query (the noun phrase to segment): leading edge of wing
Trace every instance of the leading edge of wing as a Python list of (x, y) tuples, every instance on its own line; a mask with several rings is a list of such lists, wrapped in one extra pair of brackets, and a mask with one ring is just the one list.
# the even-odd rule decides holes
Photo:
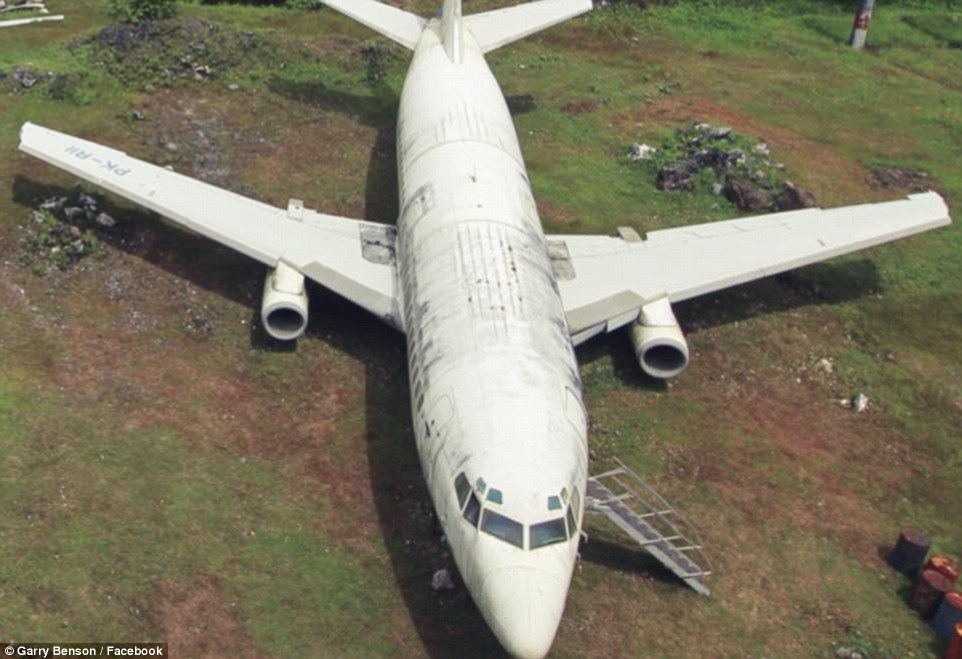
[[(399, 327), (393, 254), (393, 227), (319, 213), (296, 206), (286, 211), (129, 156), (124, 152), (26, 122), (21, 129), (20, 150), (145, 207), (185, 227), (272, 267), (283, 261), (298, 271), (394, 325)], [(369, 237), (374, 249), (365, 249), (365, 235)]]
[(631, 242), (609, 236), (548, 235), (549, 244), (563, 242), (569, 262), (568, 275), (559, 284), (572, 336), (589, 336), (605, 330), (610, 331), (632, 321), (641, 305), (664, 295), (676, 302), (947, 225), (951, 222), (946, 204), (938, 193), (926, 192), (895, 201), (827, 209), (806, 209), (661, 230), (649, 233), (645, 240)]

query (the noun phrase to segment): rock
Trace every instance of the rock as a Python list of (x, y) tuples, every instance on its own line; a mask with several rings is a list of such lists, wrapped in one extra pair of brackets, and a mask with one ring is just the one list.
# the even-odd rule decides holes
[(712, 129), (710, 124), (701, 122), (703, 123), (695, 123), (693, 127), (696, 131), (706, 132)]
[(82, 208), (86, 211), (95, 211), (97, 208), (97, 201), (91, 196), (84, 193), (80, 193), (78, 197), (78, 202)]
[(196, 78), (202, 78), (207, 77), (211, 75), (211, 68), (207, 65), (193, 65), (192, 68)]
[(870, 402), (869, 397), (862, 393), (857, 393), (851, 400), (851, 408), (857, 413), (865, 412), (868, 408)]
[(96, 216), (95, 221), (98, 225), (102, 227), (109, 228), (115, 226), (116, 222), (111, 216), (104, 212), (101, 212)]
[(844, 647), (839, 647), (835, 652), (835, 656), (839, 659), (864, 659), (863, 655), (856, 650), (850, 648)]
[(791, 182), (786, 182), (782, 191), (774, 199), (775, 211), (785, 211), (816, 207), (816, 201), (813, 195), (809, 192), (796, 186)]
[(694, 184), (692, 176), (693, 167), (691, 162), (682, 160), (669, 163), (664, 166), (658, 171), (657, 178), (657, 187), (662, 190), (666, 191), (689, 190), (693, 189)]
[(39, 209), (49, 211), (55, 213), (60, 211), (64, 206), (67, 201), (67, 197), (51, 197), (42, 202), (39, 206)]
[(237, 91), (240, 89), (239, 85), (235, 83), (232, 83), (228, 85), (228, 89), (231, 91)]
[(431, 589), (436, 592), (443, 591), (450, 591), (455, 589), (455, 586), (447, 569), (440, 569), (433, 574), (431, 582)]
[(633, 161), (645, 161), (650, 159), (657, 150), (654, 148), (646, 144), (634, 143), (630, 145), (627, 156)]
[(751, 186), (731, 178), (726, 184), (723, 190), (725, 197), (735, 205), (740, 210), (746, 212), (752, 212), (761, 210), (766, 207), (770, 200), (770, 195), (766, 190)]
[(722, 126), (718, 127), (713, 127), (708, 130), (708, 136), (712, 139), (718, 140), (726, 138), (732, 133), (733, 129), (727, 126)]
[(14, 72), (14, 79), (23, 87), (28, 89), (32, 87), (37, 83), (37, 79), (32, 76), (27, 70), (18, 67)]
[(65, 219), (69, 222), (74, 222), (83, 219), (86, 214), (84, 209), (74, 206), (64, 208), (63, 213)]
[(760, 155), (765, 157), (769, 156), (771, 152), (769, 147), (765, 142), (760, 142), (754, 146), (752, 150), (754, 154)]
[(817, 362), (815, 366), (816, 370), (822, 371), (830, 375), (834, 373), (834, 364), (830, 359), (826, 358), (822, 358)]
[(179, 148), (177, 144), (173, 142), (168, 142), (165, 144), (165, 148), (169, 151), (174, 152), (178, 151)]
[(715, 182), (712, 187), (712, 191), (715, 196), (720, 196), (722, 193), (725, 185)]
[(145, 121), (145, 113), (139, 110), (134, 110), (131, 115), (133, 120), (138, 121)]

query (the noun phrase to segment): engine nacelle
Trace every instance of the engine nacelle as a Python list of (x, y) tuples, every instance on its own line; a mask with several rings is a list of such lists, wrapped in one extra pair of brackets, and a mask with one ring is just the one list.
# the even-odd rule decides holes
[(294, 340), (303, 334), (306, 329), (308, 321), (308, 300), (305, 284), (304, 276), (283, 262), (279, 262), (276, 268), (268, 271), (265, 282), (262, 303), (261, 318), (265, 329), (269, 335), (278, 340)]
[(669, 379), (681, 374), (687, 368), (689, 361), (689, 351), (686, 339), (673, 313), (670, 302), (667, 298), (661, 298), (642, 307), (639, 317), (631, 327), (631, 340), (640, 366), (650, 376), (661, 379)]

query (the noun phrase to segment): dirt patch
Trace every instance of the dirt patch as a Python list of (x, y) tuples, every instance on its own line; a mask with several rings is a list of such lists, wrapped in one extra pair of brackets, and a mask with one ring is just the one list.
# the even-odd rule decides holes
[(155, 626), (161, 630), (163, 643), (167, 641), (169, 653), (172, 657), (190, 657), (196, 659), (215, 659), (228, 656), (243, 659), (252, 659), (266, 656), (256, 650), (253, 642), (236, 618), (236, 603), (226, 601), (219, 584), (213, 577), (201, 576), (188, 585), (165, 582), (160, 586), (157, 601), (149, 615)]
[(767, 124), (751, 116), (704, 98), (684, 95), (661, 96), (647, 105), (613, 116), (613, 122), (620, 133), (629, 134), (636, 132), (638, 124), (653, 122), (670, 126), (687, 123), (706, 122), (727, 125), (744, 134), (758, 138), (770, 146), (775, 157), (784, 162), (801, 185), (813, 191), (816, 197), (831, 205), (859, 195), (864, 198), (868, 172), (860, 165), (844, 158), (825, 146), (789, 130)]
[(587, 100), (565, 103), (561, 108), (562, 112), (571, 115), (583, 114), (593, 112), (598, 109), (598, 102), (594, 100), (588, 99)]
[(144, 119), (141, 142), (152, 149), (155, 155), (154, 162), (238, 193), (252, 195), (254, 191), (237, 180), (237, 171), (250, 162), (256, 161), (275, 148), (263, 132), (251, 125), (253, 121), (250, 115), (237, 107), (247, 105), (243, 92), (229, 92), (198, 94), (184, 87), (156, 94), (144, 102), (139, 112)]

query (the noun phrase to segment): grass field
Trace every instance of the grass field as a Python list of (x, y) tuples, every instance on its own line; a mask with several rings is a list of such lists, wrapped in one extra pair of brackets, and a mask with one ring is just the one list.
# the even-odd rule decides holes
[[(403, 340), (329, 292), (313, 289), (311, 328), (293, 351), (270, 342), (256, 326), (263, 269), (224, 248), (168, 226), (116, 198), (103, 201), (119, 226), (99, 231), (100, 254), (42, 277), (22, 262), (22, 243), (38, 201), (73, 187), (74, 179), (16, 151), (20, 124), (29, 121), (77, 134), (278, 205), (295, 196), (318, 210), (392, 222), (397, 211), (392, 123), (408, 55), (334, 12), (188, 4), (159, 37), (118, 57), (97, 0), (48, 0), (68, 20), (0, 32), (0, 292), (0, 637), (4, 640), (167, 640), (175, 657), (346, 656), (498, 656), (501, 651), (463, 588), (437, 595), (428, 588), (434, 570), (454, 567), (435, 533), (410, 429)], [(666, 387), (641, 376), (623, 333), (580, 347), (595, 465), (617, 455), (676, 502), (701, 531), (716, 568), (711, 599), (690, 593), (605, 525), (591, 521), (553, 653), (557, 656), (831, 657), (843, 646), (873, 657), (937, 657), (943, 648), (904, 603), (909, 583), (885, 566), (884, 555), (903, 525), (921, 525), (940, 550), (962, 555), (962, 231), (956, 226), (677, 306), (693, 352), (692, 369)], [(694, 120), (722, 124), (769, 145), (787, 175), (827, 206), (897, 198), (910, 191), (874, 185), (871, 168), (882, 165), (927, 171), (955, 214), (962, 195), (962, 11), (949, 2), (879, 3), (865, 53), (845, 47), (853, 8), (847, 2), (680, 2), (671, 8), (608, 7), (497, 52), (489, 60), (511, 102), (546, 232), (606, 232), (625, 224), (644, 230), (736, 216), (737, 211), (720, 196), (659, 192), (651, 170), (624, 157), (630, 142), (660, 143)], [(870, 411), (856, 415), (838, 403), (858, 391), (871, 397)], [(27, 90), (11, 81), (15, 68), (25, 68), (41, 81)], [(402, 4), (429, 14), (435, 6), (418, 0)], [(815, 368), (821, 358), (833, 360), (833, 374)], [(496, 6), (479, 0), (468, 11)]]

